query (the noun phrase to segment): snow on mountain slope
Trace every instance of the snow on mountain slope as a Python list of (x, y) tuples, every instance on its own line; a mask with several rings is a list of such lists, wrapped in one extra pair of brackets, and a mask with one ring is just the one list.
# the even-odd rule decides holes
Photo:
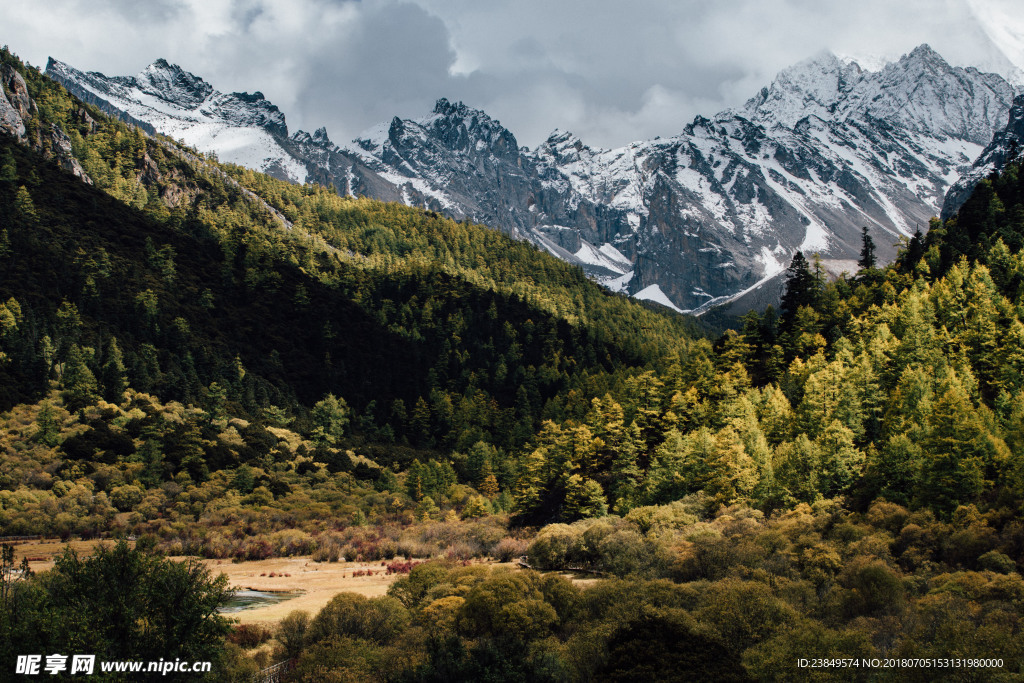
[(221, 93), (201, 79), (160, 58), (134, 77), (109, 78), (97, 73), (84, 73), (50, 57), (45, 73), (66, 86), (75, 94), (89, 101), (101, 100), (133, 120), (145, 122), (155, 130), (205, 152), (215, 152), (220, 160), (264, 171), (276, 171), (275, 175), (294, 182), (303, 183), (307, 176), (305, 165), (282, 148), (277, 138), (288, 135), (284, 115), (260, 93)]
[(723, 112), (711, 119), (698, 117), (679, 137), (636, 143), (614, 150), (592, 150), (575, 137), (558, 131), (535, 151), (543, 166), (553, 170), (583, 197), (628, 211), (636, 257), (630, 291), (638, 292), (656, 283), (665, 295), (685, 309), (704, 310), (710, 301), (725, 302), (772, 276), (763, 254), (786, 263), (797, 248), (837, 259), (855, 257), (860, 247), (860, 227), (866, 225), (879, 246), (882, 258), (893, 257), (899, 236), (910, 234), (937, 214), (947, 188), (955, 182), (1004, 120), (1015, 90), (998, 75), (951, 67), (929, 47), (923, 46), (874, 73), (825, 53), (787, 69), (742, 108)]
[(324, 130), (287, 136), (283, 115), (260, 95), (220, 94), (199, 78), (159, 60), (136, 77), (114, 78), (82, 73), (52, 59), (47, 71), (78, 93), (117, 109), (125, 119), (143, 122), (229, 160), (292, 179), (334, 184), (340, 192), (402, 202), (491, 225), (579, 266), (605, 286), (682, 310), (699, 312), (757, 291), (783, 271), (797, 249), (820, 253), (830, 261), (844, 262), (858, 255), (864, 225), (875, 240), (881, 260), (894, 256), (897, 242), (936, 215), (947, 191), (1005, 123), (1015, 92), (1001, 76), (951, 66), (926, 45), (896, 60), (870, 69), (825, 52), (786, 69), (742, 107), (695, 120), (674, 137), (637, 142), (612, 150), (593, 149), (571, 133), (557, 130), (534, 150), (520, 148), (513, 134), (484, 112), (441, 98), (428, 116), (383, 122), (344, 147), (333, 145)]
[(948, 191), (942, 208), (941, 218), (945, 220), (953, 216), (969, 197), (977, 184), (993, 172), (1001, 171), (1007, 162), (1019, 158), (1024, 146), (1024, 95), (1019, 95), (1009, 113), (1007, 125), (1002, 129), (996, 132), (991, 142), (976, 159), (971, 170), (964, 174)]

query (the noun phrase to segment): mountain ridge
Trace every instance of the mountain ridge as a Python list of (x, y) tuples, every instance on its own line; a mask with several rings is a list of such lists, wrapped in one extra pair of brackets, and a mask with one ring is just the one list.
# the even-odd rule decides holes
[[(429, 116), (379, 123), (347, 145), (334, 145), (323, 128), (317, 137), (300, 131), (288, 138), (283, 114), (259, 96), (216, 94), (203, 80), (165, 62), (154, 62), (151, 76), (111, 79), (55, 66), (51, 75), (102, 96), (103, 84), (160, 88), (165, 94), (180, 91), (194, 122), (185, 127), (137, 106), (122, 107), (129, 116), (147, 118), (163, 132), (184, 132), (186, 143), (217, 148), (219, 157), (296, 182), (311, 181), (334, 185), (341, 194), (365, 194), (491, 225), (583, 268), (589, 275), (613, 289), (699, 313), (714, 305), (734, 300), (780, 274), (796, 250), (815, 252), (837, 263), (857, 256), (862, 226), (867, 225), (884, 261), (895, 256), (895, 244), (938, 213), (947, 189), (961, 176), (1005, 119), (1016, 91), (1000, 76), (952, 66), (926, 44), (875, 72), (825, 52), (788, 68), (740, 108), (694, 119), (677, 136), (633, 143), (613, 150), (594, 150), (573, 134), (557, 130), (535, 149), (520, 148), (514, 134), (483, 111), (441, 97)], [(250, 143), (258, 152), (231, 145), (231, 121), (247, 119), (258, 140)], [(243, 114), (248, 97), (274, 115)], [(212, 118), (224, 127), (203, 136)]]

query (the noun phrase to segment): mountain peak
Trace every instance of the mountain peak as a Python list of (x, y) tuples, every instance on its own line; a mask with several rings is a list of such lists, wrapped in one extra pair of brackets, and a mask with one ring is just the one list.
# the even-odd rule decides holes
[(882, 120), (917, 133), (961, 139), (983, 146), (991, 140), (992, 132), (1004, 125), (1007, 106), (1013, 100), (1014, 88), (999, 75), (953, 66), (927, 44), (922, 44), (865, 81), (848, 105), (851, 111), (868, 119)]
[(320, 144), (328, 146), (332, 146), (333, 142), (329, 139), (326, 127), (319, 127), (312, 135), (312, 140)]
[(432, 113), (445, 116), (467, 116), (470, 112), (470, 108), (460, 101), (456, 103), (452, 103), (446, 98), (442, 97), (436, 101), (435, 106)]
[(811, 114), (825, 119), (835, 110), (838, 103), (851, 88), (863, 78), (863, 70), (854, 62), (844, 63), (831, 51), (822, 51), (779, 72), (772, 84), (764, 89), (744, 106), (745, 112), (752, 120), (767, 123), (778, 123), (791, 128), (800, 120)]
[(436, 101), (435, 106), (432, 112), (433, 117), (442, 117), (455, 121), (459, 120), (465, 121), (467, 125), (500, 126), (500, 122), (491, 118), (487, 113), (480, 109), (473, 108), (460, 101), (454, 103), (443, 97)]
[(551, 133), (542, 145), (552, 147), (567, 145), (578, 147), (584, 146), (581, 139), (575, 134), (571, 132), (556, 128)]
[(907, 55), (908, 58), (915, 59), (919, 59), (936, 60), (940, 61), (944, 64), (946, 63), (944, 58), (927, 43), (923, 43), (915, 48)]
[(136, 78), (137, 85), (145, 92), (171, 103), (190, 108), (196, 107), (214, 92), (214, 88), (200, 77), (194, 75), (175, 64), (171, 64), (163, 58), (159, 58), (143, 70)]

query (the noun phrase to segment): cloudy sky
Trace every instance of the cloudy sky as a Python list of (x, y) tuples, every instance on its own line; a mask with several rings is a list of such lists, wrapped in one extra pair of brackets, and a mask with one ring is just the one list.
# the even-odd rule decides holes
[(677, 134), (696, 114), (709, 115), (744, 102), (784, 67), (823, 50), (864, 58), (893, 58), (926, 41), (955, 65), (976, 65), (1006, 74), (1024, 65), (1024, 18), (1019, 18), (1018, 0), (841, 0), (585, 0), (174, 0), (4, 0), (0, 5), (0, 41), (32, 64), (43, 65), (51, 55), (80, 69), (115, 75), (133, 75), (160, 56), (179, 64), (223, 91), (261, 91), (286, 113), (291, 131), (325, 126), (334, 141), (345, 142), (380, 120), (426, 115), (440, 96), (481, 108), (510, 128), (521, 144), (536, 146), (555, 128), (574, 131), (592, 146), (618, 146), (633, 140)]

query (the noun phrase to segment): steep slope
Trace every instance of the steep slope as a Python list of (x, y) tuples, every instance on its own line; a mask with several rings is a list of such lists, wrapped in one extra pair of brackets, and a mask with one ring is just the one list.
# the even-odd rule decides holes
[[(608, 287), (681, 310), (701, 312), (714, 305), (743, 298), (783, 271), (796, 249), (820, 253), (833, 269), (857, 255), (863, 226), (867, 226), (884, 261), (894, 257), (896, 244), (938, 212), (945, 193), (1004, 122), (1014, 95), (1013, 87), (997, 75), (952, 67), (925, 45), (874, 73), (826, 53), (787, 69), (742, 108), (695, 120), (678, 136), (595, 151), (571, 133), (557, 131), (535, 150), (520, 148), (513, 134), (485, 113), (441, 98), (430, 116), (412, 120), (395, 118), (366, 132), (346, 148), (332, 144), (324, 131), (287, 136), (282, 121), (245, 108), (255, 96), (218, 94), (197, 78), (159, 61), (134, 79), (108, 79), (51, 61), (51, 75), (171, 134), (185, 133), (185, 139), (228, 159), (293, 180), (307, 179), (335, 186), (341, 194), (367, 194), (489, 224), (579, 266)], [(206, 134), (211, 128), (268, 134), (278, 147), (272, 154), (254, 141), (246, 155), (229, 145), (228, 133)], [(176, 101), (180, 122), (169, 122), (167, 109), (151, 106), (153, 99)], [(230, 122), (252, 120), (244, 129)]]
[[(281, 409), (299, 416), (328, 392), (345, 398), (360, 417), (358, 431), (370, 441), (406, 440), (417, 448), (468, 448), (482, 438), (509, 448), (530, 437), (544, 414), (585, 411), (590, 397), (573, 387), (612, 384), (636, 368), (659, 364), (685, 350), (689, 336), (685, 321), (648, 310), (589, 281), (577, 269), (493, 230), (392, 203), (344, 197), (317, 185), (298, 186), (240, 167), (204, 160), (166, 139), (150, 137), (74, 99), (55, 82), (21, 66), (7, 51), (0, 51), (0, 69), (18, 73), (18, 91), (3, 94), (9, 108), (13, 98), (27, 113), (0, 138), (0, 407), (40, 397), (56, 380), (67, 395), (89, 401), (126, 385), (161, 397), (219, 410), (224, 401), (253, 416)], [(84, 183), (33, 150), (33, 135), (59, 131), (96, 183)]]
[(997, 131), (990, 142), (976, 159), (971, 169), (966, 173), (948, 190), (942, 208), (941, 218), (945, 220), (955, 215), (971, 195), (978, 182), (995, 172), (1002, 171), (1006, 164), (1018, 157), (1024, 137), (1024, 94), (1016, 98), (1013, 106), (1010, 110), (1007, 125), (1002, 129)]
[(482, 111), (441, 98), (430, 116), (414, 120), (393, 119), (390, 123), (377, 126), (355, 140), (350, 148), (367, 166), (400, 189), (403, 201), (492, 225), (516, 237), (529, 240), (561, 259), (581, 266), (593, 276), (606, 280), (621, 276), (628, 268), (630, 261), (607, 243), (609, 237), (628, 228), (622, 213), (583, 198), (555, 172), (538, 164), (534, 156), (518, 146), (515, 136)]
[(384, 181), (332, 144), (323, 128), (311, 135), (300, 130), (290, 137), (284, 114), (260, 93), (221, 93), (200, 78), (160, 58), (134, 77), (108, 77), (96, 72), (86, 73), (50, 57), (45, 73), (63, 85), (75, 96), (128, 123), (139, 126), (151, 134), (158, 133), (169, 136), (201, 151), (215, 153), (220, 160), (245, 166), (290, 182), (318, 182), (324, 185), (335, 184), (345, 193), (371, 196), (386, 200), (396, 200), (400, 197), (392, 185)]
[(537, 151), (587, 198), (626, 210), (635, 229), (635, 273), (630, 292), (657, 285), (679, 306), (701, 310), (749, 290), (782, 271), (795, 249), (820, 253), (829, 261), (854, 258), (860, 247), (860, 227), (867, 225), (885, 260), (894, 256), (896, 241), (935, 215), (946, 189), (975, 155), (1007, 110), (1014, 90), (998, 76), (951, 67), (925, 45), (875, 74), (827, 53), (786, 70), (740, 110), (723, 112), (710, 120), (699, 117), (679, 136), (608, 151), (593, 151), (566, 134), (555, 135)]

